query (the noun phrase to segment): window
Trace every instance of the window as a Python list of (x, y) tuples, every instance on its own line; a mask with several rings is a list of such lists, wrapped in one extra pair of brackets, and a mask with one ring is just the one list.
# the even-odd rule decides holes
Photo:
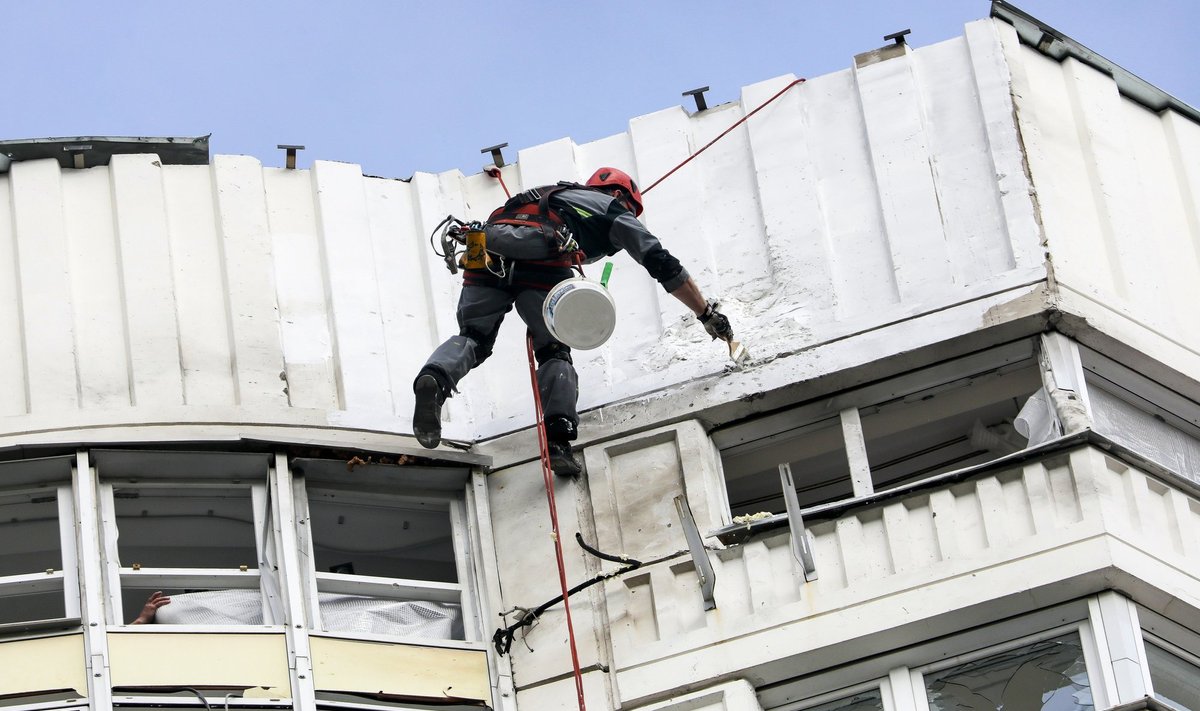
[(307, 554), (314, 565), (309, 596), (314, 628), (333, 633), (456, 640), (477, 639), (471, 606), (464, 604), (464, 591), (469, 588), (468, 557), (461, 489), (466, 480), (435, 471), (430, 475), (417, 466), (362, 465), (348, 471), (345, 463), (303, 459), (292, 466), (304, 475), (297, 478), (297, 512), (301, 554)]
[(1200, 404), (1149, 378), (1094, 351), (1081, 347), (1080, 351), (1096, 431), (1133, 450), (1173, 472), (1200, 483)]
[(1200, 711), (1200, 661), (1193, 657), (1189, 660), (1184, 658), (1184, 651), (1176, 654), (1157, 644), (1147, 642), (1145, 646), (1148, 665), (1155, 698), (1185, 711)]
[[(266, 556), (268, 533), (266, 485), (268, 456), (221, 453), (125, 452), (100, 451), (92, 453), (100, 481), (100, 500), (107, 587), (112, 609), (118, 611), (111, 624), (139, 623), (209, 625), (251, 625), (276, 624), (281, 614), (271, 610), (263, 590), (260, 561)], [(162, 591), (171, 600), (149, 619), (138, 619), (151, 594)]]
[(0, 543), (4, 547), (0, 559), (0, 625), (78, 617), (79, 612), (71, 474), (73, 456), (49, 459), (17, 461), (0, 464), (0, 480), (5, 486), (0, 492)]
[(1002, 711), (1018, 709), (1022, 711), (1080, 711), (1093, 708), (1091, 689), (1079, 635), (1072, 634), (1031, 644), (925, 675), (925, 688), (930, 710), (935, 711)]
[(1025, 448), (1027, 441), (1014, 426), (1023, 405), (1043, 387), (1032, 340), (1025, 340), (955, 359), (801, 405), (790, 410), (717, 430), (712, 435), (721, 455), (733, 515), (784, 511), (778, 467), (784, 462), (790, 465), (802, 508), (858, 496), (993, 460)]
[(861, 692), (806, 706), (807, 702), (802, 702), (778, 708), (772, 711), (884, 711), (883, 697), (878, 686)]

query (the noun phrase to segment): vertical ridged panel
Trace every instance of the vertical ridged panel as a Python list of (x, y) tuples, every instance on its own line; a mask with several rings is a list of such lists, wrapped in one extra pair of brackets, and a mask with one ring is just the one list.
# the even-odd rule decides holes
[(929, 497), (929, 506), (936, 538), (936, 545), (943, 558), (949, 560), (955, 559), (959, 553), (959, 534), (956, 528), (956, 518), (955, 495), (948, 489), (931, 493)]
[(328, 288), (336, 368), (344, 409), (391, 412), (391, 397), (387, 366), (387, 347), (381, 323), (379, 293), (361, 172), (355, 165), (318, 161), (311, 170), (317, 201), (316, 208)]
[[(707, 287), (711, 291), (711, 265), (701, 236), (703, 232), (695, 206), (703, 199), (698, 175), (691, 164), (644, 196), (645, 211), (640, 218), (651, 232), (663, 240), (666, 247), (700, 283), (702, 289)], [(684, 109), (676, 107), (634, 119), (628, 124), (636, 165), (630, 175), (644, 188), (649, 188), (654, 181), (688, 157), (697, 146), (692, 144), (690, 119)], [(653, 305), (657, 306), (660, 322), (667, 328), (676, 323), (686, 314), (686, 309), (659, 289), (654, 294)], [(731, 116), (725, 110), (722, 115)]]
[(118, 155), (111, 159), (110, 170), (123, 299), (125, 308), (126, 334), (132, 387), (131, 404), (177, 405), (183, 403), (183, 386), (179, 360), (179, 345), (174, 284), (160, 163), (155, 155)]
[[(1200, 126), (1172, 111), (1167, 111), (1162, 116), (1163, 125), (1174, 171), (1175, 190), (1178, 194), (1184, 222), (1187, 226), (1186, 234), (1190, 234), (1191, 239), (1187, 240), (1191, 257), (1196, 267), (1200, 272)], [(1195, 280), (1191, 280), (1192, 287), (1200, 289)]]
[(755, 602), (748, 584), (750, 577), (749, 562), (741, 549), (726, 549), (717, 551), (709, 558), (714, 562), (716, 579), (731, 582), (722, 591), (714, 593), (718, 605), (722, 610), (722, 614), (734, 618), (743, 618), (754, 613)]
[(879, 312), (900, 299), (889, 247), (883, 237), (885, 231), (879, 196), (871, 170), (871, 157), (866, 144), (866, 128), (854, 77), (850, 69), (809, 80), (802, 88), (808, 111), (809, 144), (814, 168), (824, 200), (824, 211), (828, 231), (827, 240), (835, 249), (831, 269), (836, 295), (835, 310), (820, 315), (819, 321), (846, 319)]
[(924, 87), (915, 78), (911, 55), (906, 55), (857, 69), (855, 76), (865, 122), (872, 169), (875, 179), (899, 294), (902, 301), (918, 301), (932, 290), (948, 285), (952, 278), (938, 195), (920, 101)]
[(1017, 540), (1034, 535), (1037, 529), (1031, 504), (1031, 493), (1028, 489), (1023, 470), (1016, 469), (998, 474), (996, 478), (1001, 487), (1008, 534), (1012, 540)]
[(104, 408), (132, 405), (125, 303), (123, 299), (122, 272), (115, 232), (110, 172), (103, 169), (63, 172), (62, 180), (65, 223), (69, 251), (75, 334), (78, 352), (81, 404), (83, 408)]
[(1190, 222), (1181, 189), (1186, 187), (1187, 176), (1177, 169), (1177, 161), (1200, 162), (1200, 150), (1185, 154), (1171, 139), (1171, 113), (1156, 115), (1122, 98), (1121, 111), (1126, 126), (1130, 152), (1124, 159), (1133, 158), (1131, 171), (1142, 187), (1138, 196), (1136, 232), (1124, 236), (1124, 241), (1136, 243), (1139, 272), (1134, 281), (1140, 286), (1133, 294), (1140, 313), (1150, 314), (1151, 322), (1170, 333), (1195, 333), (1196, 317), (1189, 309), (1161, 308), (1162, 303), (1187, 304), (1200, 300), (1200, 281), (1194, 277), (1200, 273), (1200, 229)]
[[(427, 357), (434, 347), (458, 332), (455, 315), (458, 296), (461, 289), (461, 276), (451, 276), (446, 269), (444, 262), (429, 249), (423, 253), (423, 268), (420, 272), (425, 290), (422, 301), (426, 309), (426, 315), (433, 338), (433, 345), (423, 355)], [(454, 171), (449, 174), (437, 175), (416, 172), (411, 181), (416, 217), (417, 230), (424, 240), (447, 215), (467, 215), (467, 206), (462, 193), (448, 188), (461, 185), (461, 173)], [(448, 400), (443, 409), (444, 436), (451, 438), (467, 438), (473, 435), (469, 428), (471, 399), (468, 392)]]
[(610, 589), (617, 587), (624, 589), (624, 594), (617, 598), (610, 592), (609, 596), (610, 622), (614, 637), (614, 645), (618, 648), (635, 649), (645, 644), (658, 641), (661, 637), (658, 627), (658, 617), (655, 611), (654, 587), (651, 583), (651, 574), (648, 572), (625, 577), (619, 582), (610, 584)]
[[(418, 272), (428, 246), (414, 228), (412, 198), (409, 184), (398, 181), (371, 180), (366, 182), (372, 250), (375, 256), (374, 268), (379, 287), (380, 311), (387, 348), (386, 356), (393, 411), (397, 414), (409, 414), (413, 400), (411, 383), (435, 343), (422, 296), (424, 289), (422, 282), (409, 276)], [(448, 278), (447, 272), (439, 277)]]
[[(1099, 223), (1098, 243), (1106, 252), (1113, 272), (1112, 287), (1114, 293), (1122, 297), (1131, 297), (1129, 286), (1132, 279), (1144, 280), (1140, 216), (1139, 211), (1145, 201), (1135, 164), (1131, 164), (1130, 144), (1120, 95), (1111, 79), (1073, 58), (1069, 58), (1060, 63), (1066, 86), (1066, 97), (1074, 111), (1082, 149), (1086, 156), (1086, 173)], [(1153, 280), (1143, 284), (1143, 288), (1157, 292), (1157, 283)], [(1157, 293), (1150, 296), (1150, 303), (1158, 303)]]
[[(1113, 257), (1101, 238), (1101, 225), (1090, 179), (1089, 158), (1084, 151), (1072, 102), (1067, 99), (1069, 89), (1060, 63), (1039, 54), (1020, 51), (1018, 68), (1022, 83), (1013, 88), (1024, 99), (1018, 103), (1018, 113), (1022, 118), (1022, 130), (1048, 246), (1053, 255), (1056, 274), (1060, 275), (1093, 272), (1093, 278), (1085, 285), (1090, 293), (1099, 290), (1111, 291), (1113, 287)], [(1088, 235), (1091, 244), (1073, 242), (1069, 235)]]
[(1015, 109), (1012, 97), (1012, 77), (1001, 45), (1000, 32), (1013, 30), (1006, 23), (978, 22), (967, 24), (964, 29), (975, 90), (987, 143), (987, 163), (996, 186), (995, 196), (1002, 216), (1002, 230), (1008, 237), (1007, 250), (1015, 266), (1026, 268), (1043, 264), (1045, 259), (1041, 241), (1041, 230), (1030, 202), (1031, 185), (1026, 174), (1024, 150), (1014, 120)]
[(287, 377), (288, 402), (291, 406), (335, 410), (340, 408), (335, 375), (326, 281), (315, 213), (313, 181), (309, 172), (281, 169), (265, 169), (264, 183), (280, 321), (280, 333)]
[(64, 220), (60, 168), (54, 159), (14, 163), (11, 168), (11, 194), (16, 240), (17, 263), (20, 274), (20, 302), (29, 412), (37, 413), (74, 409), (78, 406), (78, 381), (75, 358), (74, 319), (69, 268), (70, 264)]
[[(733, 302), (756, 302), (774, 290), (776, 284), (767, 247), (747, 122), (727, 133), (701, 156), (682, 169), (676, 176), (693, 170), (700, 187), (692, 199), (693, 215), (700, 217), (698, 234), (707, 247), (704, 264), (712, 269), (711, 283), (714, 296)], [(743, 95), (742, 100), (725, 110), (710, 110), (692, 117), (692, 145), (697, 148), (707, 145), (755, 108)], [(689, 232), (673, 233), (672, 244), (688, 241)], [(703, 204), (703, 211), (694, 208)]]
[(703, 597), (700, 593), (697, 570), (694, 563), (690, 559), (672, 564), (668, 567), (672, 603), (670, 609), (660, 609), (660, 619), (665, 616), (671, 623), (660, 625), (668, 638), (680, 633), (701, 629), (705, 626), (706, 620)]
[(279, 340), (279, 318), (274, 285), (274, 270), (267, 220), (261, 163), (255, 159), (243, 156), (217, 156), (212, 164), (219, 210), (224, 277), (228, 300), (230, 333), (233, 346), (234, 382), (239, 405), (284, 406), (286, 402), (283, 355)]
[(12, 203), (12, 177), (0, 175), (0, 333), (5, 335), (0, 340), (0, 416), (24, 415), (28, 410), (27, 371), (25, 360), (23, 326), (20, 296), (20, 273), (16, 248), (16, 236)]
[(972, 67), (971, 47), (962, 38), (936, 44), (912, 55), (913, 73), (920, 78), (922, 105), (921, 109), (945, 243), (951, 266), (950, 281), (956, 285), (980, 283), (1015, 267), (1012, 249), (1000, 203), (986, 118), (982, 115), (974, 71), (962, 71)]
[[(796, 85), (746, 122), (770, 264), (769, 270), (788, 313), (798, 323), (831, 310), (837, 297), (830, 273), (831, 248), (827, 241), (826, 205), (820, 186), (820, 178), (813, 163), (808, 115), (810, 100), (806, 85)], [(792, 74), (743, 89), (743, 103), (750, 111), (762, 104), (796, 79)]]
[(222, 236), (219, 230), (213, 171), (189, 166), (164, 166), (162, 170), (179, 332), (179, 356), (183, 374), (185, 402), (190, 405), (231, 405), (237, 402), (235, 375), (231, 342), (232, 325), (224, 274)]

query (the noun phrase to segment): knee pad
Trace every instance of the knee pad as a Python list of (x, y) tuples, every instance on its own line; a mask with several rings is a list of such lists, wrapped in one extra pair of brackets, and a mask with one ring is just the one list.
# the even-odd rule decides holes
[(564, 417), (559, 417), (545, 421), (545, 427), (548, 440), (560, 442), (573, 441), (577, 438), (578, 432), (576, 423)]
[(543, 365), (550, 360), (557, 359), (573, 364), (570, 348), (563, 344), (554, 342), (535, 350), (535, 357), (539, 365)]

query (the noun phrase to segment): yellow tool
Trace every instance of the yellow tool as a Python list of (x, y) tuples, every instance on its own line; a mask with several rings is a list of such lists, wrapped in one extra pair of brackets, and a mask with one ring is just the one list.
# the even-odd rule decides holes
[(479, 269), (490, 268), (492, 260), (486, 249), (486, 239), (485, 232), (481, 229), (472, 229), (465, 232), (465, 244), (466, 248), (460, 260), (460, 266), (465, 269)]

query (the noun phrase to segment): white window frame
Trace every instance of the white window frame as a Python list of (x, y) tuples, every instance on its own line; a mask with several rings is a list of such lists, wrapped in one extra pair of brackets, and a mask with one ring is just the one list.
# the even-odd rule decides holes
[(833, 690), (802, 699), (779, 706), (772, 707), (771, 711), (801, 711), (827, 703), (872, 690), (878, 690), (882, 700), (883, 711), (895, 711), (895, 706), (892, 700), (891, 685), (887, 677), (865, 681), (854, 685)]
[(1076, 622), (1052, 628), (994, 645), (975, 650), (911, 669), (910, 676), (914, 698), (918, 709), (930, 710), (924, 676), (968, 663), (1074, 633), (1079, 637), (1095, 711), (1100, 711), (1109, 707), (1104, 681), (1105, 671), (1090, 620)]
[[(106, 606), (109, 626), (123, 631), (160, 632), (211, 631), (215, 626), (225, 631), (263, 631), (283, 625), (283, 621), (274, 618), (258, 565), (263, 561), (269, 528), (268, 472), (265, 466), (260, 480), (249, 481), (244, 478), (231, 476), (228, 480), (182, 478), (146, 479), (131, 483), (124, 481), (121, 472), (99, 473), (98, 500), (100, 511), (101, 554), (105, 584)], [(254, 567), (245, 569), (148, 567), (123, 565), (119, 558), (117, 525), (114, 495), (114, 480), (119, 481), (118, 487), (135, 487), (139, 489), (245, 489), (249, 491), (254, 520), (254, 543), (257, 556)], [(123, 585), (135, 582), (139, 588), (183, 588), (254, 589), (259, 591), (264, 625), (136, 625), (123, 621)]]
[(819, 692), (794, 701), (765, 700), (768, 711), (797, 711), (879, 686), (885, 711), (929, 711), (923, 675), (1075, 632), (1079, 635), (1096, 711), (1101, 711), (1113, 705), (1109, 690), (1112, 680), (1111, 658), (1093, 630), (1103, 623), (1098, 619), (1101, 594), (1030, 612), (1017, 617), (988, 622), (978, 626), (962, 625), (967, 629), (951, 635), (916, 641), (860, 661), (815, 672), (802, 678), (772, 683), (775, 695), (797, 686)]
[[(1189, 628), (1156, 612), (1139, 605), (1135, 609), (1142, 643), (1154, 645), (1188, 662), (1200, 666), (1200, 632)], [(1145, 682), (1147, 686), (1147, 695), (1154, 697), (1153, 683), (1149, 667), (1149, 662), (1145, 660)], [(1142, 659), (1147, 660), (1147, 656), (1143, 650)]]
[[(317, 572), (315, 564), (314, 542), (310, 526), (309, 485), (303, 476), (293, 476), (293, 489), (297, 523), (297, 546), (309, 564), (303, 567), (303, 583), (309, 626), (312, 635), (372, 641), (415, 642), (423, 645), (475, 649), (482, 648), (480, 623), (476, 612), (472, 558), (468, 520), (463, 493), (421, 491), (419, 496), (398, 489), (389, 493), (369, 492), (374, 501), (423, 502), (435, 501), (446, 506), (451, 526), (457, 582), (452, 583), (403, 578), (394, 578), (325, 572)], [(326, 630), (321, 617), (319, 593), (347, 594), (401, 601), (427, 601), (459, 604), (465, 640), (441, 639)], [(315, 491), (338, 491), (338, 487), (326, 482), (314, 482), (311, 487)]]
[[(78, 572), (77, 537), (75, 526), (74, 497), (71, 479), (67, 478), (52, 486), (39, 486), (36, 482), (0, 488), (0, 495), (7, 496), (36, 495), (48, 495), (52, 492), (56, 497), (60, 556), (57, 569), (0, 576), (0, 597), (21, 594), (35, 594), (59, 591), (63, 597), (63, 616), (52, 620), (79, 620), (81, 613)], [(38, 619), (11, 623), (15, 625), (43, 621)], [(4, 466), (21, 466), (21, 461), (14, 461)]]
[[(850, 496), (818, 505), (822, 506), (869, 497), (876, 492), (877, 485), (867, 459), (867, 444), (861, 411), (884, 405), (891, 407), (897, 399), (947, 388), (985, 368), (994, 371), (1001, 371), (1018, 363), (1038, 365), (1039, 355), (1047, 349), (1046, 344), (1034, 338), (1025, 338), (915, 369), (871, 384), (818, 398), (790, 410), (713, 432), (713, 439), (722, 455), (741, 446), (753, 447), (756, 442), (769, 440), (790, 432), (797, 432), (826, 422), (833, 416), (840, 420), (843, 441), (842, 450), (847, 460), (846, 480), (853, 492)], [(744, 434), (755, 429), (777, 433), (755, 436)], [(889, 482), (885, 488), (896, 486)]]

